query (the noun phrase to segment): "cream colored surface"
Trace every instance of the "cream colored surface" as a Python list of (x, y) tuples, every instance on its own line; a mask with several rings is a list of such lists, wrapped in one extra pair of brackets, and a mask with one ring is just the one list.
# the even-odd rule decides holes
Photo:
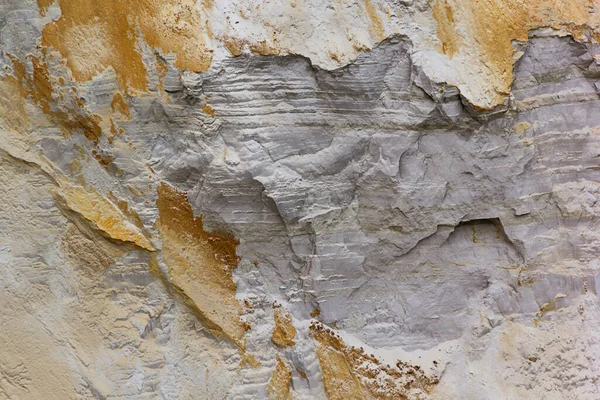
[(411, 399), (600, 398), (600, 388), (593, 372), (600, 368), (599, 243), (600, 66), (598, 1), (524, 0), (275, 0), (169, 1), (6, 0), (0, 6), (0, 287), (0, 400), (117, 398), (130, 399)]

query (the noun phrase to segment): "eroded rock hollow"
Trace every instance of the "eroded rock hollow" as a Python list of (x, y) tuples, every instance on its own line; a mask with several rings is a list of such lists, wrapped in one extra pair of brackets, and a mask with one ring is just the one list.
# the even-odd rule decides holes
[(0, 0), (0, 399), (600, 399), (600, 201), (600, 4), (594, 0), (143, 0)]

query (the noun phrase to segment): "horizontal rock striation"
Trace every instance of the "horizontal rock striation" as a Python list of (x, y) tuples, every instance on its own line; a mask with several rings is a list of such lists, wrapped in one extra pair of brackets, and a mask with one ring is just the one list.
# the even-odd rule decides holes
[(600, 323), (599, 290), (600, 74), (596, 3), (447, 1), (270, 2), (259, 7), (247, 1), (106, 2), (6, 0), (0, 7), (0, 192), (4, 212), (0, 213), (0, 399), (158, 398), (305, 399), (379, 398), (384, 399), (592, 399), (600, 397), (597, 379)]

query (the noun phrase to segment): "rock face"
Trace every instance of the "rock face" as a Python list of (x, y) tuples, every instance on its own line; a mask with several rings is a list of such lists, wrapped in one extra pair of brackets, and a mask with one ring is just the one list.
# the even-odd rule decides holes
[(3, 0), (0, 4), (0, 296), (0, 399), (586, 399), (600, 399), (600, 225), (600, 5), (595, 1), (326, 0), (253, 2), (248, 0), (169, 1)]

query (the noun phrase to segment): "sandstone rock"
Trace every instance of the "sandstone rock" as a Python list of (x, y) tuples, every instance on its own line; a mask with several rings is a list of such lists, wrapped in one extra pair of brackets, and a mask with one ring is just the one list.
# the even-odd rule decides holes
[(274, 309), (274, 321), (275, 325), (273, 330), (272, 339), (273, 343), (279, 347), (283, 348), (295, 345), (296, 330), (292, 322), (291, 315), (286, 311), (279, 308)]
[(323, 0), (254, 2), (246, 0), (198, 1), (3, 0), (0, 4), (0, 274), (0, 399), (222, 399), (364, 399), (595, 399), (600, 397), (599, 222), (600, 86), (599, 7), (596, 1)]
[(293, 398), (290, 391), (290, 384), (292, 376), (292, 371), (288, 364), (278, 355), (276, 360), (276, 364), (267, 388), (267, 394), (269, 399), (278, 400), (285, 400)]

